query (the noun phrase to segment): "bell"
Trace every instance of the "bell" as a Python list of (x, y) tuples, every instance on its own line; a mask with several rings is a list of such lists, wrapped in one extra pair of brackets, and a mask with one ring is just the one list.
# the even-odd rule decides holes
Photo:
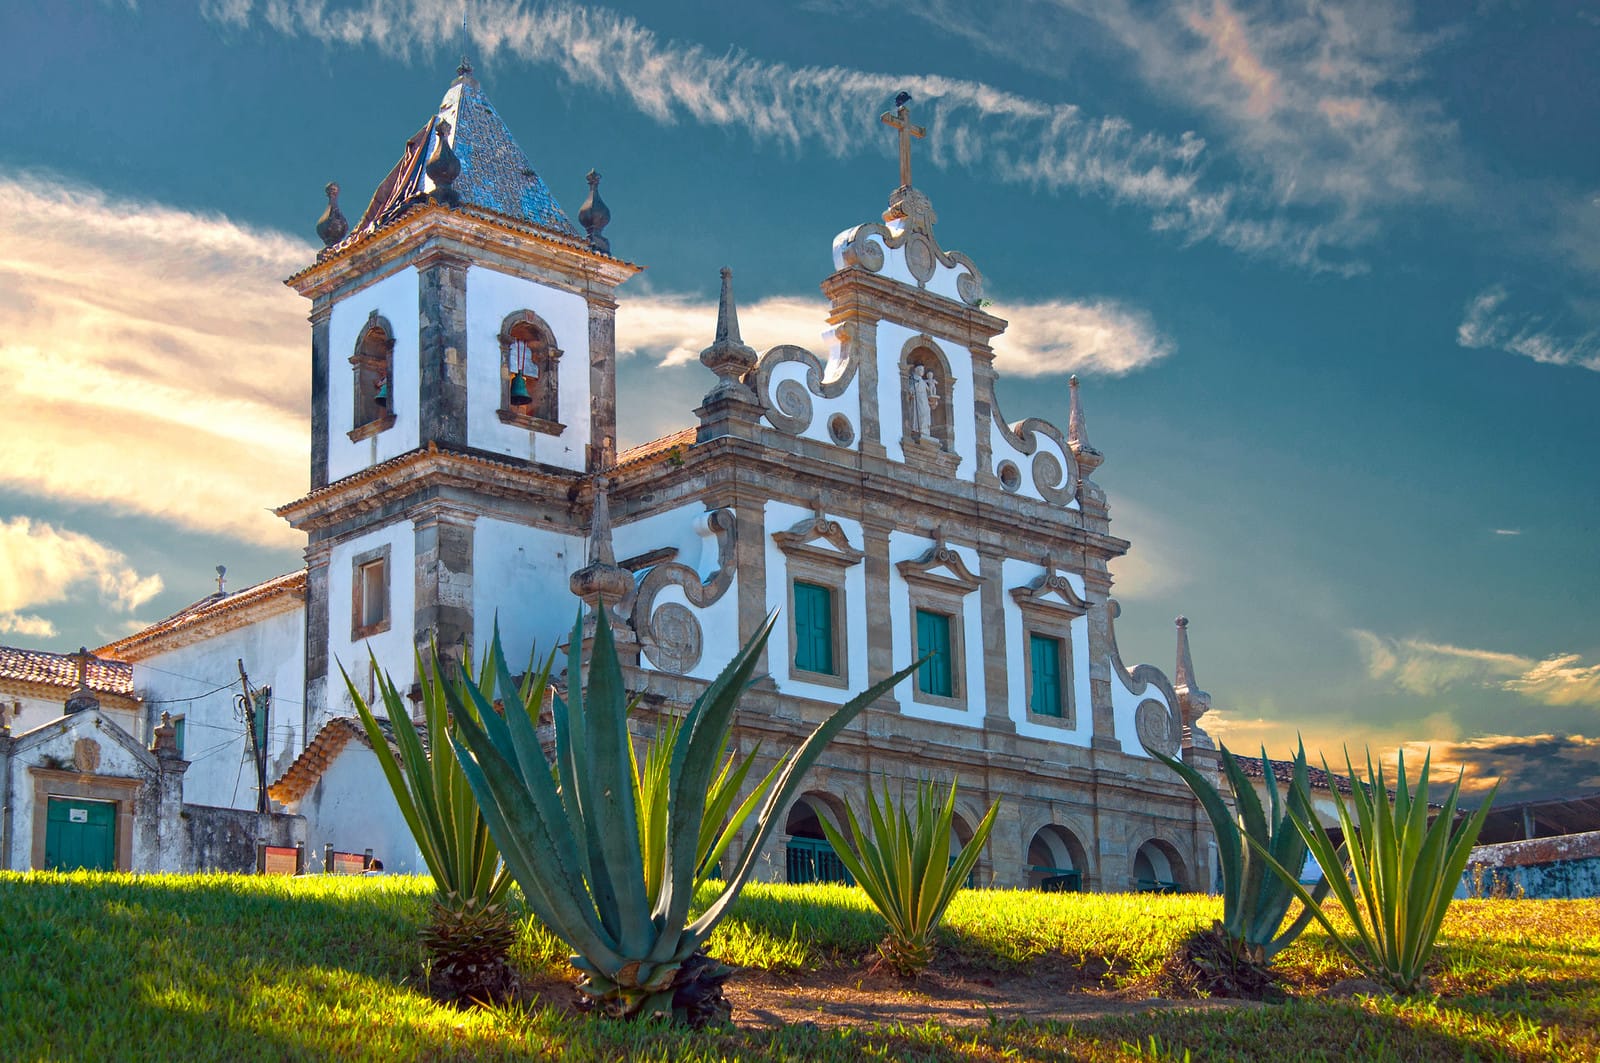
[(531, 404), (532, 400), (527, 386), (527, 382), (523, 373), (519, 372), (513, 375), (510, 388), (510, 403), (514, 406), (525, 406)]
[(390, 388), (388, 379), (384, 378), (380, 383), (374, 399), (376, 406), (382, 409), (388, 409), (390, 401)]

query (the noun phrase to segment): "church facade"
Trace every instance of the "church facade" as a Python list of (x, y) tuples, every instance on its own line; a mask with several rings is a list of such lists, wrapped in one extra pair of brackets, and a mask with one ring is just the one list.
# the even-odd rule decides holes
[(904, 104), (882, 117), (901, 137), (901, 180), (881, 215), (834, 237), (822, 344), (755, 351), (741, 340), (730, 272), (724, 269), (718, 319), (705, 352), (708, 394), (676, 434), (618, 452), (615, 312), (621, 286), (640, 268), (611, 252), (597, 174), (575, 224), (554, 199), (466, 65), (354, 224), (344, 217), (331, 184), (317, 259), (287, 281), (311, 302), (312, 489), (277, 512), (307, 536), (301, 656), (279, 672), (304, 683), (296, 720), (284, 729), (299, 751), (271, 791), (294, 811), (345, 742), (318, 741), (354, 714), (339, 668), (371, 692), (371, 659), (405, 688), (432, 639), (447, 656), (478, 655), (496, 627), (513, 661), (562, 644), (578, 610), (609, 609), (631, 687), (643, 693), (640, 726), (684, 709), (772, 611), (780, 618), (736, 723), (740, 748), (788, 749), (853, 693), (925, 656), (929, 663), (868, 709), (827, 751), (774, 843), (763, 876), (806, 880), (837, 873), (816, 821), (862, 805), (869, 781), (960, 778), (958, 837), (997, 799), (1002, 805), (977, 877), (998, 886), (1107, 890), (1205, 888), (1213, 878), (1209, 823), (1185, 786), (1147, 752), (1154, 749), (1213, 764), (1181, 618), (1172, 680), (1152, 665), (1125, 666), (1117, 649), (1110, 563), (1130, 546), (1109, 532), (1109, 510), (1074, 379), (1065, 430), (1038, 418), (1007, 422), (996, 403), (993, 341), (1007, 325), (989, 310), (978, 265), (939, 243), (932, 204), (910, 181), (912, 124)]

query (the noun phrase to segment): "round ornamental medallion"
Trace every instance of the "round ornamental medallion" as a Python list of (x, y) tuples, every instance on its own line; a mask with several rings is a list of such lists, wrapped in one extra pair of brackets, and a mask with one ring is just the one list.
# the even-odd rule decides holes
[(983, 300), (983, 291), (981, 282), (970, 272), (963, 272), (957, 276), (957, 288), (958, 294), (962, 301), (969, 305), (978, 306)]
[(101, 757), (100, 745), (93, 738), (80, 738), (74, 743), (73, 756), (74, 766), (79, 772), (92, 773), (98, 769)]
[(906, 241), (905, 252), (907, 266), (912, 275), (924, 285), (934, 275), (936, 264), (935, 256), (931, 243), (925, 235), (914, 234)]
[(774, 391), (775, 404), (780, 413), (794, 422), (794, 426), (791, 430), (795, 432), (803, 431), (810, 425), (813, 415), (813, 410), (811, 397), (805, 385), (794, 379), (786, 379), (779, 382)]
[(841, 413), (836, 413), (828, 420), (828, 426), (830, 437), (837, 446), (848, 446), (853, 443), (855, 436), (854, 429), (848, 417)]
[(850, 245), (851, 256), (855, 263), (870, 272), (879, 272), (884, 266), (884, 254), (882, 246), (868, 235), (864, 234), (857, 237)]
[(998, 473), (1002, 487), (1005, 491), (1014, 493), (1020, 489), (1021, 481), (1020, 470), (1014, 462), (1007, 460), (1000, 463), (998, 467)]
[(1135, 726), (1138, 737), (1145, 749), (1171, 756), (1176, 754), (1179, 745), (1171, 733), (1170, 715), (1167, 709), (1158, 702), (1148, 700), (1141, 703), (1136, 709)]
[(683, 674), (694, 668), (702, 654), (702, 634), (699, 622), (690, 610), (681, 604), (669, 603), (658, 607), (652, 615), (651, 625), (654, 647), (650, 655), (657, 665), (665, 671)]

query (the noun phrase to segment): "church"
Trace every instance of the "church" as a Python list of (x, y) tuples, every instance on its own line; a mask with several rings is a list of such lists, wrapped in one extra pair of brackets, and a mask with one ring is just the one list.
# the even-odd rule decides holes
[[(991, 311), (977, 263), (940, 243), (933, 204), (911, 181), (916, 126), (903, 93), (881, 120), (899, 143), (899, 179), (879, 217), (850, 225), (833, 238), (820, 343), (755, 350), (741, 340), (732, 273), (724, 268), (716, 322), (707, 321), (706, 394), (676, 433), (618, 451), (616, 308), (638, 266), (612, 252), (597, 173), (576, 216), (564, 212), (465, 63), (355, 222), (343, 215), (334, 183), (317, 230), (324, 248), (286, 282), (310, 302), (311, 489), (275, 512), (306, 537), (305, 568), (232, 594), (224, 588), (164, 622), (100, 649), (99, 656), (132, 664), (133, 686), (150, 705), (181, 703), (190, 756), (203, 733), (234, 742), (187, 781), (206, 803), (256, 808), (248, 761), (278, 809), (303, 817), (313, 859), (324, 847), (380, 853), (391, 870), (422, 870), (349, 702), (340, 667), (370, 694), (374, 661), (405, 690), (433, 640), (447, 657), (476, 659), (497, 627), (512, 661), (564, 644), (578, 610), (609, 609), (630, 687), (642, 694), (637, 731), (684, 709), (773, 610), (781, 617), (735, 724), (740, 749), (787, 750), (852, 693), (926, 655), (929, 662), (861, 715), (827, 750), (772, 843), (761, 877), (804, 882), (843, 875), (818, 826), (881, 780), (960, 779), (958, 838), (997, 800), (999, 817), (974, 878), (992, 886), (1114, 891), (1206, 889), (1215, 875), (1210, 826), (1188, 789), (1147, 751), (1178, 754), (1215, 769), (1214, 745), (1198, 724), (1210, 700), (1195, 684), (1184, 619), (1177, 620), (1174, 672), (1121, 660), (1109, 563), (1131, 546), (1114, 535), (1075, 377), (1064, 429), (1037, 417), (1008, 422), (996, 402), (993, 341), (1008, 325)], [(231, 692), (214, 698), (188, 679), (237, 662), (257, 712), (241, 724)]]

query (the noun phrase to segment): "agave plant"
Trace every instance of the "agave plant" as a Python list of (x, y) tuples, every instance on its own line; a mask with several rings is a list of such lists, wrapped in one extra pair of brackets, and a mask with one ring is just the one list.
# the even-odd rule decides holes
[[(392, 680), (374, 665), (375, 680), (400, 754), (397, 758), (371, 708), (345, 672), (346, 684), (394, 797), (436, 884), (429, 924), (421, 936), (430, 956), (430, 988), (443, 999), (495, 1002), (513, 993), (517, 981), (506, 961), (515, 931), (505, 900), (511, 882), (472, 788), (447, 741), (449, 703), (463, 700), (447, 696), (451, 681), (444, 678), (436, 646), (432, 652), (432, 670), (423, 668), (420, 655), (416, 658), (428, 744), (424, 743), (413, 724), (407, 704)], [(483, 683), (503, 670), (497, 636), (479, 672)], [(528, 678), (527, 688), (542, 691), (548, 680), (548, 661), (541, 676)], [(459, 709), (469, 715), (479, 711), (476, 699), (469, 699)], [(470, 672), (462, 682), (473, 683)]]
[[(1309, 909), (1336, 943), (1369, 977), (1407, 995), (1426, 986), (1425, 971), (1451, 900), (1498, 787), (1497, 781), (1475, 813), (1461, 824), (1454, 823), (1462, 779), (1459, 774), (1442, 809), (1429, 821), (1428, 786), (1431, 751), (1425, 758), (1415, 790), (1411, 788), (1402, 751), (1398, 757), (1396, 788), (1391, 802), (1382, 765), (1374, 769), (1369, 750), (1365, 778), (1358, 778), (1346, 755), (1354, 816), (1337, 789), (1333, 793), (1345, 845), (1344, 873), (1340, 873), (1340, 852), (1312, 813), (1308, 780), (1301, 773), (1292, 784), (1290, 811), (1296, 828), (1325, 872), (1333, 894), (1351, 921), (1353, 932), (1340, 931), (1317, 906)], [(1252, 838), (1249, 843), (1306, 904), (1311, 897), (1293, 874)]]
[(818, 821), (839, 858), (889, 925), (890, 931), (878, 950), (885, 963), (901, 978), (915, 978), (931, 961), (934, 932), (955, 893), (965, 884), (990, 833), (999, 805), (992, 805), (964, 847), (951, 856), (951, 829), (957, 785), (954, 780), (941, 807), (931, 782), (918, 782), (915, 801), (896, 804), (886, 778), (881, 807), (870, 783), (866, 790), (872, 833), (869, 837), (847, 803), (845, 808), (850, 840), (821, 816)]
[[(1264, 747), (1261, 758), (1268, 801), (1266, 810), (1234, 756), (1224, 747), (1220, 750), (1224, 769), (1233, 790), (1237, 814), (1230, 810), (1219, 791), (1206, 777), (1182, 761), (1157, 752), (1152, 753), (1185, 781), (1209, 816), (1216, 835), (1223, 880), (1224, 916), (1219, 928), (1236, 961), (1265, 966), (1304, 930), (1329, 888), (1325, 879), (1310, 894), (1314, 903), (1306, 907), (1286, 927), (1282, 924), (1296, 895), (1245, 839), (1253, 839), (1263, 852), (1270, 854), (1280, 866), (1300, 871), (1309, 850), (1283, 800)], [(1293, 776), (1297, 780), (1307, 775), (1303, 745), (1294, 759)], [(1289, 804), (1297, 791), (1291, 790)]]
[[(554, 770), (537, 737), (534, 718), (507, 698), (504, 717), (492, 711), (490, 695), (469, 682), (447, 687), (447, 695), (473, 702), (458, 709), (451, 741), (507, 865), (539, 920), (575, 950), (571, 962), (584, 974), (579, 989), (599, 1008), (613, 1015), (669, 1014), (697, 1026), (729, 1015), (721, 984), (732, 971), (705, 956), (700, 949), (748, 881), (780, 812), (797, 794), (805, 773), (830, 740), (864, 708), (912, 672), (914, 665), (876, 684), (835, 711), (798, 748), (787, 754), (720, 893), (696, 919), (689, 920), (703, 854), (700, 842), (708, 815), (708, 795), (738, 702), (766, 645), (775, 617), (769, 619), (692, 706), (675, 733), (667, 766), (664, 844), (647, 858), (659, 865), (660, 886), (652, 897), (641, 837), (623, 677), (605, 610), (599, 609), (586, 686), (579, 684), (582, 626), (575, 626), (569, 646), (567, 697), (554, 702)], [(501, 690), (515, 689), (498, 653)]]
[[(736, 809), (734, 803), (761, 750), (759, 744), (743, 757), (726, 752), (730, 735), (726, 735), (715, 759), (722, 762), (722, 768), (710, 784), (696, 847), (696, 886), (720, 874), (719, 863), (739, 829), (769, 791), (783, 765), (781, 760), (757, 783)], [(661, 726), (641, 762), (629, 745), (633, 763), (634, 791), (647, 894), (653, 903), (659, 898), (666, 862), (667, 830), (672, 757), (682, 725), (680, 720), (670, 719)]]

